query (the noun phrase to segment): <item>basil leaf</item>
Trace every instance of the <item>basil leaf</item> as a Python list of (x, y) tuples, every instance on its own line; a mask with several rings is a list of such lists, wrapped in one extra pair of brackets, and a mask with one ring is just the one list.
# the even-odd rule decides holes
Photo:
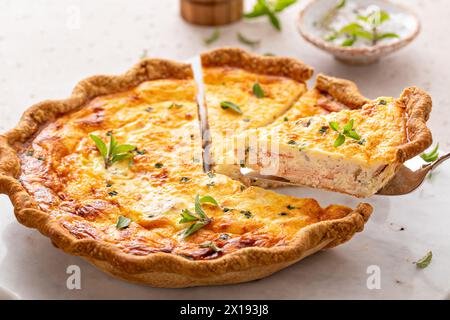
[(383, 34), (378, 36), (377, 39), (378, 40), (380, 40), (390, 38), (400, 38), (400, 36), (398, 34), (394, 33), (385, 33)]
[(339, 124), (337, 122), (331, 121), (330, 123), (329, 121), (329, 126), (335, 131), (339, 131)]
[(207, 45), (210, 45), (218, 40), (220, 36), (220, 30), (218, 29), (216, 29), (210, 36), (204, 39), (204, 43)]
[(354, 119), (351, 119), (344, 127), (343, 129), (344, 133), (352, 130), (354, 125)]
[(269, 11), (269, 9), (265, 0), (257, 0), (257, 1), (254, 6), (252, 11), (243, 15), (246, 18), (254, 18), (263, 16), (267, 14), (267, 11)]
[(361, 139), (360, 135), (353, 130), (349, 130), (351, 131), (344, 132), (344, 135), (355, 140), (359, 140)]
[(114, 153), (117, 154), (125, 153), (128, 152), (133, 151), (137, 148), (135, 146), (127, 144), (122, 144), (124, 145), (120, 145), (115, 148)]
[(340, 0), (338, 4), (336, 5), (336, 9), (340, 9), (344, 7), (346, 4), (346, 0)]
[(355, 43), (356, 39), (356, 37), (351, 37), (353, 38), (349, 38), (345, 40), (341, 43), (341, 46), (345, 47), (349, 47), (353, 45)]
[(274, 13), (269, 10), (267, 13), (269, 20), (276, 30), (281, 31), (281, 25), (279, 20)]
[(425, 161), (429, 163), (432, 162), (433, 162), (438, 159), (439, 155), (439, 142), (432, 151), (428, 153), (423, 153), (419, 156)]
[(427, 268), (430, 263), (431, 263), (432, 257), (432, 251), (429, 251), (425, 256), (416, 262), (416, 266), (421, 269)]
[(90, 138), (93, 140), (96, 145), (96, 146), (104, 160), (106, 161), (108, 152), (106, 145), (101, 138), (93, 134), (89, 134)]
[(253, 94), (258, 98), (264, 98), (265, 94), (262, 88), (258, 82), (256, 82), (253, 86), (252, 91), (253, 89)]
[(109, 134), (110, 140), (110, 142), (108, 150), (108, 161), (111, 158), (117, 145), (117, 142), (113, 134), (111, 133)]
[(227, 101), (222, 101), (220, 105), (221, 105), (221, 108), (225, 110), (225, 109), (229, 109), (236, 113), (240, 114), (242, 115), (243, 113), (239, 106), (231, 102)]
[(351, 23), (347, 25), (346, 25), (339, 30), (339, 34), (344, 34), (355, 35), (355, 33), (359, 31), (364, 30), (363, 26), (357, 23)]
[(237, 35), (237, 37), (240, 42), (253, 48), (259, 45), (261, 41), (259, 40), (252, 40), (244, 36), (242, 33), (238, 32)]
[(128, 218), (123, 216), (119, 216), (116, 224), (116, 228), (119, 230), (127, 228), (131, 222), (131, 219)]
[(202, 248), (209, 248), (214, 252), (219, 252), (223, 250), (219, 248), (218, 248), (214, 242), (210, 241), (208, 242), (206, 242), (199, 245)]
[(123, 153), (121, 154), (117, 154), (113, 155), (110, 161), (111, 163), (112, 164), (119, 161), (132, 158), (134, 157), (133, 154), (129, 153)]
[(179, 223), (183, 223), (195, 221), (200, 220), (195, 216), (194, 216), (192, 212), (191, 212), (187, 209), (183, 209), (181, 214), (182, 218), (179, 222)]
[(289, 6), (290, 6), (296, 3), (298, 1), (296, 0), (277, 0), (274, 5), (273, 8), (274, 12), (280, 12)]
[(343, 145), (346, 139), (345, 136), (341, 133), (340, 132), (337, 138), (334, 143), (334, 147), (338, 147), (342, 145), (342, 143)]
[(199, 198), (199, 202), (202, 204), (204, 203), (208, 203), (212, 204), (216, 206), (220, 206), (219, 205), (216, 200), (212, 197), (208, 195), (206, 196), (202, 196), (204, 197)]
[(182, 233), (182, 238), (185, 238), (191, 235), (211, 222), (209, 221), (211, 220), (201, 220), (203, 221), (198, 221), (192, 224), (191, 226), (184, 230), (183, 235)]

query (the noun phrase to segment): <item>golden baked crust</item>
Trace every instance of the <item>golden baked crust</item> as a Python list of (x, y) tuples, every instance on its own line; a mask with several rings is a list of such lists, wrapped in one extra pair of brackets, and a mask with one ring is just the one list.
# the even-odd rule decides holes
[(272, 56), (263, 56), (252, 54), (238, 48), (220, 48), (201, 54), (202, 67), (225, 67), (223, 66), (242, 69), (252, 73), (290, 78), (299, 82), (304, 82), (310, 79), (313, 73), (313, 69), (305, 64), (293, 58)]
[[(184, 287), (189, 286), (234, 283), (261, 278), (289, 265), (323, 248), (335, 246), (348, 240), (357, 232), (361, 231), (372, 210), (369, 204), (360, 204), (354, 211), (337, 205), (322, 210), (314, 200), (290, 198), (257, 188), (242, 188), (241, 184), (226, 177), (221, 177), (230, 189), (230, 196), (220, 200), (222, 190), (215, 191), (220, 204), (237, 206), (244, 201), (260, 201), (273, 196), (279, 206), (285, 201), (299, 201), (298, 206), (311, 213), (312, 220), (306, 224), (279, 246), (255, 246), (239, 249), (210, 260), (193, 260), (160, 250), (154, 253), (144, 250), (133, 232), (136, 228), (145, 228), (145, 224), (132, 223), (124, 234), (125, 238), (131, 233), (131, 241), (136, 240), (135, 246), (121, 246), (107, 238), (97, 236), (116, 232), (106, 228), (97, 234), (96, 225), (89, 220), (97, 221), (95, 204), (90, 203), (88, 208), (80, 211), (81, 216), (70, 217), (64, 212), (53, 212), (54, 208), (61, 209), (60, 202), (45, 201), (47, 193), (32, 187), (36, 177), (48, 179), (49, 184), (42, 183), (39, 187), (60, 188), (64, 191), (66, 185), (74, 185), (72, 192), (77, 193), (76, 182), (80, 183), (78, 199), (84, 198), (82, 179), (71, 177), (69, 168), (68, 175), (60, 174), (65, 180), (59, 184), (47, 174), (58, 170), (52, 167), (53, 155), (74, 156), (75, 162), (60, 163), (77, 166), (83, 163), (82, 155), (97, 162), (95, 147), (79, 136), (79, 131), (85, 133), (97, 130), (100, 136), (107, 128), (103, 125), (115, 117), (113, 112), (101, 111), (98, 105), (104, 106), (115, 100), (111, 108), (120, 114), (121, 108), (115, 109), (118, 100), (140, 110), (140, 102), (135, 104), (135, 88), (147, 88), (148, 82), (164, 83), (164, 79), (173, 79), (178, 84), (191, 81), (192, 73), (189, 65), (162, 60), (147, 60), (143, 61), (122, 76), (97, 76), (81, 81), (68, 99), (40, 103), (32, 107), (25, 113), (17, 127), (0, 137), (0, 192), (8, 194), (13, 204), (18, 221), (29, 227), (35, 228), (48, 237), (58, 247), (69, 253), (82, 256), (105, 271), (123, 279), (164, 287)], [(69, 135), (73, 131), (76, 138), (88, 149), (79, 149), (59, 143), (52, 144), (51, 139), (58, 133)], [(173, 166), (182, 167), (181, 174), (193, 180), (207, 179), (195, 164), (182, 165), (175, 162)], [(208, 207), (208, 212), (214, 219), (217, 208)], [(58, 194), (61, 202), (74, 194)], [(29, 149), (33, 143), (40, 147), (45, 146), (44, 150)], [(206, 229), (194, 236), (200, 237), (211, 233)], [(99, 222), (111, 224), (111, 217)], [(193, 186), (202, 185), (203, 190), (209, 187), (202, 182)], [(305, 213), (299, 212), (300, 218), (309, 216)], [(176, 120), (181, 111), (174, 110)], [(158, 175), (157, 184), (165, 178)], [(109, 212), (114, 219), (118, 212)], [(156, 160), (150, 151), (152, 164)], [(271, 211), (260, 207), (260, 212)], [(124, 138), (118, 130), (118, 138)], [(189, 193), (187, 187), (181, 191)], [(199, 148), (194, 142), (193, 149)], [(79, 172), (78, 166), (73, 172)], [(187, 103), (185, 107), (193, 107)], [(122, 236), (120, 232), (118, 244)], [(140, 139), (133, 141), (138, 144)]]

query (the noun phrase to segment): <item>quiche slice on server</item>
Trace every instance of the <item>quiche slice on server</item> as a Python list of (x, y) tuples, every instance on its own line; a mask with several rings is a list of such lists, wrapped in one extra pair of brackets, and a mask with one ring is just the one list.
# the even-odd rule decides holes
[[(215, 166), (218, 172), (237, 172), (238, 165), (250, 168), (263, 175), (269, 175), (283, 178), (290, 183), (341, 192), (360, 197), (369, 197), (382, 188), (395, 174), (400, 165), (407, 160), (419, 154), (432, 144), (431, 134), (426, 125), (431, 109), (431, 99), (427, 93), (415, 87), (406, 88), (399, 99), (381, 98), (371, 101), (362, 98), (352, 83), (329, 77), (319, 76), (319, 83), (325, 80), (329, 85), (328, 90), (343, 85), (345, 86), (333, 95), (337, 101), (330, 100), (335, 105), (343, 105), (341, 111), (331, 112), (325, 111), (316, 104), (323, 98), (317, 88), (309, 92), (302, 97), (296, 107), (288, 111), (287, 119), (280, 120), (268, 127), (251, 130), (236, 136), (225, 147), (222, 164)], [(305, 118), (301, 117), (312, 112), (318, 115)], [(350, 109), (359, 105), (360, 109)]]
[[(106, 272), (123, 279), (163, 287), (180, 287), (243, 282), (267, 276), (323, 248), (333, 247), (350, 239), (356, 232), (361, 231), (372, 210), (369, 204), (360, 204), (355, 210), (335, 204), (323, 209), (314, 199), (298, 199), (255, 187), (248, 187), (224, 175), (202, 171), (202, 142), (195, 97), (197, 90), (189, 65), (162, 60), (146, 59), (122, 76), (96, 76), (80, 82), (69, 99), (39, 103), (26, 111), (17, 127), (0, 137), (0, 192), (8, 194), (14, 206), (17, 219), (26, 226), (38, 229), (58, 247), (69, 253), (83, 257)], [(293, 84), (295, 97), (299, 95), (301, 85)], [(271, 59), (268, 68), (278, 63)], [(281, 58), (279, 70), (286, 60)]]

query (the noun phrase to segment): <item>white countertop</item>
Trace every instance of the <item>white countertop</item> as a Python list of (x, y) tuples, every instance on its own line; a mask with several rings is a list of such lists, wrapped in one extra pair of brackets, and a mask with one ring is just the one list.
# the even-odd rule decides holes
[[(283, 33), (275, 32), (265, 21), (243, 22), (221, 29), (222, 36), (212, 47), (206, 47), (202, 42), (214, 29), (190, 26), (179, 18), (177, 0), (130, 0), (74, 0), (67, 2), (56, 0), (3, 0), (0, 5), (0, 132), (13, 128), (26, 107), (41, 100), (66, 97), (78, 80), (94, 74), (122, 72), (138, 61), (145, 49), (149, 56), (184, 60), (207, 49), (220, 46), (240, 45), (235, 36), (238, 30), (250, 38), (262, 39), (261, 46), (255, 52), (294, 56), (315, 67), (316, 71), (348, 78), (357, 82), (365, 95), (372, 97), (383, 95), (397, 96), (407, 85), (417, 85), (429, 91), (435, 101), (430, 123), (435, 139), (445, 151), (450, 149), (449, 121), (450, 117), (450, 75), (448, 31), (450, 27), (448, 1), (401, 0), (397, 2), (411, 5), (422, 20), (423, 30), (418, 39), (408, 47), (372, 66), (354, 67), (344, 65), (303, 41), (295, 29), (294, 18), (305, 0), (282, 14)], [(376, 209), (365, 230), (348, 243), (335, 249), (321, 252), (266, 279), (239, 285), (182, 289), (157, 289), (123, 282), (109, 277), (79, 258), (68, 255), (53, 247), (48, 239), (16, 222), (9, 199), (0, 195), (0, 284), (24, 298), (70, 298), (203, 299), (234, 298), (238, 299), (359, 298), (379, 299), (384, 298), (446, 298), (450, 291), (450, 197), (450, 164), (444, 164), (422, 189), (408, 196), (395, 198), (375, 197), (369, 201)], [(299, 188), (282, 191), (290, 194), (319, 197), (323, 206), (333, 202), (352, 205), (358, 201), (342, 195)], [(79, 265), (82, 273), (82, 290), (67, 290), (66, 285), (68, 265)], [(381, 271), (381, 289), (369, 290), (366, 285), (369, 265), (378, 265)], [(430, 249), (434, 255), (431, 266), (419, 271), (412, 262), (424, 255)], [(79, 12), (79, 26), (76, 17)]]

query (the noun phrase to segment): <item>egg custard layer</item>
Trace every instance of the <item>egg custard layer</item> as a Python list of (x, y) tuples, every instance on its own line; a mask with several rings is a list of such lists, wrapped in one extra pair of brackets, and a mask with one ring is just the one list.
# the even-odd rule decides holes
[[(248, 188), (225, 175), (202, 172), (202, 151), (196, 99), (196, 87), (193, 80), (165, 79), (144, 82), (130, 91), (96, 98), (82, 108), (47, 124), (20, 153), (22, 171), (20, 181), (41, 210), (49, 214), (54, 222), (60, 224), (78, 239), (95, 239), (115, 246), (124, 252), (141, 256), (156, 252), (167, 252), (193, 259), (213, 259), (245, 247), (271, 247), (287, 245), (302, 228), (321, 221), (342, 218), (351, 212), (350, 208), (333, 205), (322, 209), (315, 200), (290, 197), (255, 187)], [(262, 77), (257, 79), (265, 88), (275, 112), (266, 105), (268, 118), (273, 119), (291, 102), (288, 97), (300, 95), (303, 87), (294, 83), (287, 83), (293, 89), (282, 95), (277, 85), (282, 80)], [(258, 119), (251, 111), (254, 107), (247, 93), (255, 79), (241, 85), (232, 85), (224, 98), (236, 95), (236, 102), (246, 106), (242, 118), (252, 115), (250, 122), (266, 123), (266, 119)], [(213, 119), (236, 117), (221, 110), (210, 106), (210, 115)], [(219, 78), (218, 71), (211, 69), (206, 75), (212, 91)], [(223, 78), (230, 82), (237, 71), (228, 69)], [(214, 97), (217, 103), (222, 97), (221, 88)], [(241, 119), (234, 119), (230, 123), (241, 127)], [(223, 128), (219, 121), (215, 130)]]

